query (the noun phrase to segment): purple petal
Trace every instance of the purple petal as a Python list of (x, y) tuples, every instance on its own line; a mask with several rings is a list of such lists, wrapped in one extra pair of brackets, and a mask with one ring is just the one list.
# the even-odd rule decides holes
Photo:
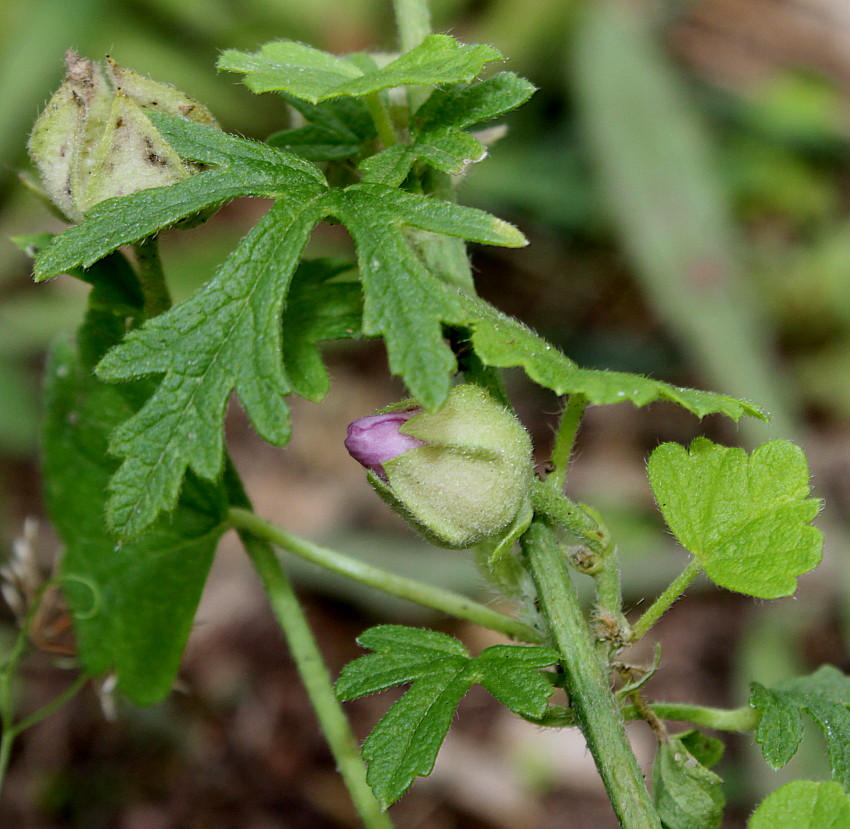
[(348, 435), (344, 442), (348, 451), (355, 460), (379, 476), (385, 478), (382, 464), (398, 456), (411, 449), (426, 445), (423, 441), (400, 432), (400, 427), (412, 417), (420, 413), (419, 409), (368, 416), (359, 419), (348, 425)]

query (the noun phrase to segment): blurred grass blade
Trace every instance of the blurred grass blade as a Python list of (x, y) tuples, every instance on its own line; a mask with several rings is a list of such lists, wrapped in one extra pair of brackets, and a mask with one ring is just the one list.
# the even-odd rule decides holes
[(715, 386), (734, 395), (756, 400), (773, 414), (772, 426), (752, 421), (740, 426), (748, 441), (760, 441), (770, 436), (793, 434), (796, 417), (783, 381), (773, 363), (769, 338), (755, 300), (741, 276), (740, 262), (741, 244), (727, 210), (725, 195), (718, 183), (705, 128), (654, 38), (632, 7), (611, 0), (588, 4), (576, 35), (574, 79), (588, 143), (600, 173), (614, 222), (648, 296), (693, 362)]

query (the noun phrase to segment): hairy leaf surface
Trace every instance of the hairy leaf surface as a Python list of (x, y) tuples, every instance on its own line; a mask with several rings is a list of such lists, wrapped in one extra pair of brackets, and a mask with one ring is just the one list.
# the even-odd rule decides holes
[(653, 768), (653, 797), (659, 817), (665, 829), (716, 829), (721, 824), (725, 802), (721, 778), (697, 761), (681, 740), (672, 737), (669, 741), (659, 744)]
[(227, 49), (218, 60), (218, 68), (245, 74), (245, 84), (254, 92), (284, 91), (312, 103), (342, 96), (362, 96), (385, 89), (410, 84), (428, 85), (471, 81), (479, 74), (486, 63), (504, 58), (492, 45), (465, 45), (446, 35), (429, 35), (420, 45), (380, 68), (373, 66), (364, 70), (363, 61), (338, 57), (294, 41), (278, 41), (269, 43), (253, 54)]
[(137, 704), (150, 704), (166, 696), (172, 685), (224, 520), (226, 504), (221, 488), (189, 478), (173, 515), (157, 522), (141, 540), (117, 546), (104, 521), (104, 504), (108, 482), (117, 464), (107, 452), (108, 435), (143, 403), (150, 391), (150, 383), (110, 386), (96, 380), (91, 370), (92, 363), (122, 334), (127, 315), (138, 314), (141, 298), (137, 287), (122, 277), (126, 262), (105, 260), (86, 274), (95, 283), (89, 300), (89, 311), (80, 332), (81, 357), (73, 346), (61, 342), (54, 348), (48, 368), (47, 409), (43, 435), (45, 496), (50, 516), (66, 548), (61, 567), (62, 586), (72, 610), (80, 657), (85, 669), (94, 674), (115, 671), (119, 689)]
[(288, 295), (282, 321), (283, 339), (283, 363), (295, 393), (315, 402), (320, 402), (328, 392), (330, 380), (316, 344), (322, 340), (345, 339), (360, 335), (362, 308), (362, 295), (359, 283), (334, 281), (340, 274), (352, 270), (352, 264), (342, 260), (309, 260), (302, 262), (295, 274)]
[(197, 213), (205, 208), (238, 196), (275, 197), (294, 204), (305, 201), (325, 190), (324, 178), (313, 166), (296, 156), (183, 119), (158, 113), (151, 116), (159, 130), (182, 157), (214, 166), (173, 185), (142, 190), (125, 197), (103, 201), (88, 212), (82, 224), (73, 227), (58, 235), (35, 258), (35, 279), (42, 281), (80, 266), (88, 267), (122, 245), (138, 241)]
[(802, 711), (808, 713), (823, 732), (827, 742), (833, 778), (850, 793), (850, 710), (850, 678), (831, 665), (824, 665), (811, 675), (787, 680), (771, 690), (756, 682), (752, 685), (750, 705), (763, 713), (754, 738), (761, 746), (766, 761), (774, 770), (783, 767), (796, 752), (803, 735)]
[(776, 827), (787, 827), (795, 829), (844, 829), (850, 825), (850, 799), (838, 783), (797, 780), (786, 784), (766, 797), (752, 815), (747, 825), (747, 829), (776, 829)]
[(709, 577), (722, 587), (761, 598), (776, 598), (794, 594), (797, 576), (814, 568), (821, 559), (822, 534), (809, 524), (820, 509), (820, 500), (809, 497), (809, 469), (802, 449), (786, 441), (771, 441), (757, 448), (749, 457), (743, 449), (720, 446), (700, 437), (688, 448), (669, 442), (658, 447), (649, 459), (648, 475), (658, 507), (678, 541), (701, 563)]
[(416, 776), (427, 776), (432, 769), (459, 702), (473, 684), (480, 683), (511, 710), (524, 716), (539, 718), (545, 713), (553, 687), (539, 670), (558, 662), (558, 655), (549, 649), (535, 646), (492, 646), (473, 659), (459, 641), (447, 635), (426, 630), (393, 625), (371, 628), (359, 637), (358, 643), (376, 652), (355, 660), (345, 667), (336, 685), (337, 695), (344, 700), (350, 700), (400, 684), (412, 683), (411, 687), (378, 724), (364, 743), (363, 755), (369, 764), (367, 779), (382, 806), (388, 806), (400, 798)]
[(173, 508), (187, 466), (207, 481), (219, 477), (223, 460), (222, 424), (229, 395), (235, 388), (255, 428), (268, 442), (282, 446), (289, 437), (289, 412), (283, 397), (292, 390), (281, 361), (281, 312), (289, 282), (318, 216), (314, 204), (294, 210), (284, 202), (277, 202), (236, 248), (211, 282), (186, 302), (153, 319), (134, 332), (100, 362), (97, 373), (104, 380), (125, 380), (149, 374), (165, 374), (158, 388), (143, 408), (115, 431), (109, 451), (125, 459), (110, 483), (111, 497), (107, 513), (110, 526), (122, 539), (138, 536), (162, 511)]

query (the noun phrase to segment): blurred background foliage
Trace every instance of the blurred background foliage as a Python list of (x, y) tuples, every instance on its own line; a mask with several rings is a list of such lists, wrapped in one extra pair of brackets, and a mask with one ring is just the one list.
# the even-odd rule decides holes
[[(591, 412), (582, 439), (572, 489), (603, 510), (622, 542), (629, 601), (653, 596), (681, 566), (654, 516), (642, 473), (642, 459), (661, 439), (688, 440), (701, 431), (748, 447), (771, 437), (792, 437), (808, 449), (815, 474), (816, 494), (826, 499), (827, 558), (820, 572), (803, 581), (802, 600), (761, 606), (729, 596), (697, 602), (661, 631), (674, 674), (679, 647), (688, 678), (665, 689), (711, 703), (740, 705), (750, 678), (768, 682), (828, 660), (849, 669), (850, 596), (846, 528), (850, 508), (850, 12), (841, 0), (433, 0), (434, 28), (469, 42), (492, 42), (509, 57), (508, 68), (528, 77), (540, 88), (530, 104), (509, 119), (510, 131), (464, 181), (460, 199), (515, 221), (533, 242), (526, 251), (475, 250), (474, 261), (483, 295), (526, 321), (584, 365), (648, 373), (671, 381), (749, 397), (773, 412), (772, 425), (699, 423), (663, 405), (644, 412), (622, 407)], [(260, 139), (287, 125), (286, 107), (273, 96), (254, 97), (231, 76), (212, 69), (220, 49), (251, 49), (277, 36), (301, 40), (334, 52), (395, 48), (390, 0), (73, 0), (6, 0), (0, 7), (0, 535), (6, 548), (27, 514), (39, 514), (36, 450), (39, 418), (39, 379), (45, 351), (52, 339), (75, 328), (86, 296), (80, 285), (62, 279), (38, 288), (28, 280), (29, 263), (8, 238), (60, 226), (20, 182), (28, 128), (60, 79), (66, 47), (93, 58), (109, 53), (121, 64), (171, 83), (206, 103), (226, 129)], [(404, 570), (434, 573), (434, 560), (398, 553), (417, 546), (402, 534), (379, 542), (386, 520), (369, 500), (339, 495), (327, 479), (360, 480), (338, 472), (339, 452), (323, 453), (329, 419), (303, 423), (304, 448), (291, 451), (289, 489), (267, 471), (280, 456), (252, 467), (263, 494), (261, 506), (287, 494), (298, 525)], [(169, 234), (164, 241), (165, 264), (179, 299), (205, 280), (263, 207), (237, 202), (200, 230)], [(393, 399), (379, 352), (357, 345), (331, 351), (336, 386), (326, 407), (340, 422)], [(779, 782), (740, 740), (731, 752), (750, 777), (725, 770), (742, 807)], [(551, 424), (537, 412), (556, 412), (557, 402), (512, 375), (521, 410), (544, 453)], [(59, 814), (73, 796), (73, 779), (59, 774), (44, 790), (43, 813)], [(458, 589), (480, 588), (470, 570), (448, 556), (440, 576)], [(318, 235), (312, 253), (344, 255), (348, 242), (332, 229)], [(78, 805), (69, 821), (35, 826), (130, 826), (93, 818)], [(823, 774), (817, 741), (793, 771), (800, 777)], [(265, 457), (238, 420), (232, 430), (245, 458)], [(687, 625), (703, 612), (717, 630), (708, 646)], [(524, 774), (546, 792), (558, 786), (528, 757)], [(167, 743), (158, 724), (136, 717), (131, 726)], [(348, 606), (375, 602), (338, 586), (333, 594)], [(498, 814), (469, 816), (463, 825), (500, 826)], [(305, 588), (328, 591), (305, 571)], [(455, 826), (445, 813), (434, 826)], [(606, 826), (597, 814), (586, 826)]]

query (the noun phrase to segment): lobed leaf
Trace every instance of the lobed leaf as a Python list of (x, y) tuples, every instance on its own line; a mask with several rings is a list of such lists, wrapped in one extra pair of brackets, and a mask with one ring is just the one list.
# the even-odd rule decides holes
[(355, 241), (364, 293), (363, 330), (366, 335), (383, 335), (386, 344), (391, 371), (403, 378), (414, 396), (428, 408), (436, 408), (444, 401), (449, 389), (456, 359), (443, 337), (442, 324), (465, 324), (466, 316), (461, 295), (433, 275), (412, 251), (404, 226), (494, 244), (517, 246), (525, 243), (524, 237), (512, 226), (480, 211), (374, 184), (361, 184), (327, 194), (328, 210), (345, 223)]
[(768, 417), (762, 410), (747, 402), (713, 392), (677, 387), (665, 382), (629, 373), (582, 369), (571, 375), (562, 382), (559, 393), (582, 393), (592, 405), (606, 405), (628, 401), (639, 407), (658, 401), (671, 401), (701, 418), (709, 414), (720, 413), (738, 422), (744, 414), (764, 420)]
[(365, 174), (365, 181), (397, 186), (403, 182), (415, 163), (421, 161), (438, 170), (453, 175), (464, 173), (469, 164), (483, 160), (487, 154), (486, 149), (474, 136), (464, 132), (463, 128), (498, 116), (524, 103), (534, 92), (533, 85), (511, 73), (501, 73), (493, 78), (468, 86), (454, 84), (435, 90), (422, 107), (418, 110), (411, 126), (411, 143), (392, 146), (364, 160), (359, 166)]
[(415, 163), (420, 160), (437, 170), (453, 175), (464, 173), (468, 165), (483, 160), (488, 153), (479, 141), (467, 132), (449, 129), (426, 133), (410, 144), (397, 144), (365, 159), (358, 167), (364, 174), (363, 182), (398, 187), (403, 183)]
[(457, 84), (441, 87), (433, 91), (429, 98), (415, 113), (412, 124), (413, 135), (421, 135), (438, 129), (450, 127), (461, 129), (501, 116), (525, 103), (537, 89), (528, 81), (510, 72), (503, 72), (477, 83), (467, 86)]
[(834, 782), (818, 782), (797, 780), (784, 785), (765, 798), (754, 812), (747, 824), (747, 829), (772, 829), (783, 826), (799, 829), (844, 829), (850, 825), (850, 798), (842, 789), (840, 785)]
[(283, 365), (291, 383), (293, 392), (315, 402), (321, 401), (328, 392), (330, 380), (317, 345), (318, 341), (356, 337), (360, 334), (362, 310), (362, 293), (358, 282), (332, 282), (340, 274), (353, 268), (350, 262), (339, 260), (308, 260), (301, 263), (295, 273), (287, 297), (282, 319)]
[(822, 533), (808, 524), (818, 513), (821, 501), (809, 497), (809, 469), (802, 449), (786, 441), (772, 441), (759, 447), (748, 457), (743, 449), (719, 446), (703, 438), (695, 439), (688, 450), (676, 443), (661, 444), (649, 459), (648, 475), (657, 504), (676, 539), (700, 562), (708, 576), (720, 586), (760, 598), (775, 598), (792, 595), (796, 588), (796, 577), (814, 568), (821, 561)]
[[(47, 371), (47, 413), (43, 431), (45, 497), (50, 517), (66, 548), (61, 565), (61, 582), (73, 613), (80, 658), (85, 670), (93, 674), (115, 671), (119, 689), (137, 704), (150, 704), (163, 698), (171, 689), (218, 540), (224, 528), (226, 504), (221, 488), (189, 478), (173, 515), (157, 522), (143, 539), (117, 547), (104, 521), (104, 502), (108, 481), (116, 465), (106, 452), (109, 432), (134, 412), (148, 391), (136, 384), (116, 388), (97, 381), (86, 364), (69, 344), (61, 343), (54, 348)], [(93, 350), (95, 334), (94, 329), (87, 336)], [(100, 337), (110, 329), (99, 327)]]
[(430, 35), (418, 46), (380, 68), (359, 60), (342, 58), (293, 41), (278, 41), (266, 44), (258, 52), (251, 54), (227, 49), (218, 60), (218, 68), (242, 73), (246, 76), (244, 82), (253, 92), (283, 91), (314, 104), (342, 96), (362, 96), (385, 89), (410, 84), (430, 85), (444, 83), (469, 82), (479, 74), (486, 63), (504, 58), (492, 45), (465, 45), (446, 35)]
[(539, 671), (558, 662), (558, 654), (546, 648), (533, 646), (496, 646), (485, 649), (477, 658), (472, 658), (458, 640), (441, 633), (395, 625), (386, 625), (370, 629), (359, 638), (360, 644), (375, 651), (348, 664), (337, 682), (336, 689), (339, 699), (350, 700), (399, 684), (412, 683), (411, 687), (378, 724), (364, 743), (363, 755), (369, 764), (367, 779), (380, 803), (386, 808), (402, 796), (416, 776), (426, 776), (432, 769), (459, 702), (474, 683), (479, 682), (512, 710), (524, 716), (542, 718), (554, 688)]
[(522, 366), (531, 379), (558, 394), (583, 394), (591, 405), (608, 405), (627, 401), (638, 407), (658, 401), (673, 402), (700, 417), (719, 412), (737, 421), (745, 415), (766, 419), (765, 413), (749, 403), (716, 393), (678, 387), (658, 380), (621, 372), (581, 369), (561, 352), (520, 322), (504, 315), (485, 303), (470, 298), (464, 301), (468, 304), (473, 346), (480, 359), (488, 365), (496, 367)]
[(783, 682), (773, 689), (769, 689), (758, 683), (752, 683), (750, 705), (761, 712), (762, 716), (754, 738), (761, 746), (766, 761), (774, 770), (783, 767), (796, 752), (803, 735), (802, 712), (808, 713), (823, 732), (827, 742), (833, 778), (850, 793), (850, 710), (850, 679), (833, 666), (824, 665), (812, 674)]
[(515, 228), (483, 212), (376, 185), (356, 185), (341, 191), (325, 191), (298, 205), (281, 199), (230, 255), (213, 280), (187, 302), (150, 321), (104, 358), (97, 370), (102, 380), (125, 380), (151, 374), (165, 374), (158, 389), (144, 407), (116, 431), (109, 449), (125, 459), (112, 481), (108, 512), (109, 524), (122, 539), (136, 537), (162, 511), (173, 507), (187, 467), (208, 481), (218, 477), (223, 459), (222, 423), (228, 396), (235, 389), (257, 431), (269, 442), (281, 446), (289, 437), (288, 409), (283, 398), (295, 388), (280, 360), (281, 352), (291, 367), (307, 372), (295, 384), (309, 396), (321, 396), (328, 381), (309, 338), (350, 334), (358, 298), (352, 287), (336, 286), (335, 297), (342, 303), (323, 321), (296, 296), (289, 317), (298, 319), (290, 344), (283, 345), (279, 322), (292, 274), (314, 225), (327, 214), (336, 215), (348, 225), (356, 242), (365, 298), (363, 329), (366, 334), (384, 333), (392, 367), (426, 405), (439, 406), (448, 391), (455, 358), (442, 337), (441, 322), (462, 321), (457, 294), (431, 274), (412, 251), (404, 227), (411, 227), (499, 244), (518, 245), (525, 240)]
[(157, 127), (182, 157), (216, 166), (170, 186), (142, 190), (125, 197), (107, 200), (90, 209), (83, 222), (54, 237), (52, 243), (38, 253), (35, 263), (35, 280), (42, 281), (77, 267), (88, 267), (122, 245), (138, 241), (199, 212), (208, 207), (238, 196), (277, 197), (294, 203), (304, 201), (320, 193), (325, 187), (324, 179), (314, 167), (296, 156), (183, 119), (160, 114), (152, 115)]
[(266, 141), (272, 146), (287, 150), (311, 161), (324, 161), (341, 160), (360, 153), (364, 146), (376, 137), (376, 127), (364, 100), (352, 98), (336, 98), (316, 104), (312, 104), (282, 92), (280, 96), (302, 115), (307, 124), (302, 127), (281, 131), (270, 136)]
[(165, 374), (157, 390), (144, 407), (114, 432), (109, 451), (125, 459), (110, 483), (111, 496), (107, 512), (110, 527), (124, 540), (139, 535), (161, 512), (175, 506), (182, 477), (188, 467), (209, 481), (219, 477), (223, 460), (222, 424), (228, 396), (235, 388), (253, 424), (264, 440), (282, 446), (289, 437), (289, 418), (284, 396), (292, 390), (280, 360), (281, 344), (280, 316), (290, 279), (315, 223), (321, 218), (314, 203), (293, 208), (280, 200), (237, 246), (212, 281), (188, 301), (151, 320), (130, 335), (98, 364), (98, 375), (105, 380), (126, 380), (149, 374)]

